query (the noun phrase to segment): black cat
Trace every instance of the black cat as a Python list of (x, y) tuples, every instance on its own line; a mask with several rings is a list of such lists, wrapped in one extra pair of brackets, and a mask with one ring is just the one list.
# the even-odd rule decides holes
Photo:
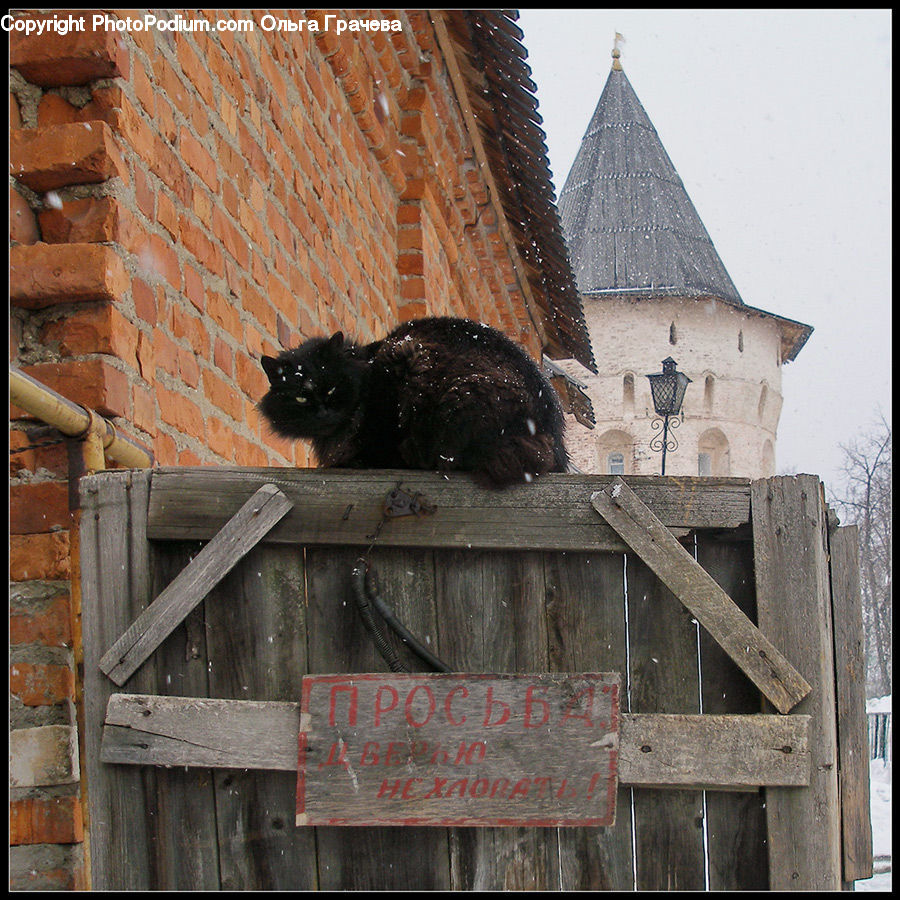
[(499, 331), (471, 320), (443, 317), (408, 321), (381, 340), (364, 346), (345, 341), (342, 333), (310, 339), (297, 348), (261, 360), (271, 387), (258, 406), (276, 433), (289, 438), (310, 438), (320, 465), (332, 467), (458, 470), (472, 472), (480, 483), (497, 488), (531, 479), (538, 474), (567, 471), (568, 457), (563, 441), (564, 419), (555, 390), (527, 354)]

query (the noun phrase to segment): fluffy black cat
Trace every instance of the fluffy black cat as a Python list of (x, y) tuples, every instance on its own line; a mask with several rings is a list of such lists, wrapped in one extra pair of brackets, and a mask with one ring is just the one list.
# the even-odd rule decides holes
[(271, 385), (258, 406), (276, 433), (288, 438), (310, 438), (320, 465), (330, 467), (458, 470), (471, 472), (480, 483), (496, 488), (529, 480), (542, 473), (567, 471), (568, 457), (563, 441), (564, 419), (555, 390), (527, 354), (498, 330), (467, 319), (440, 317), (408, 321), (374, 344), (359, 345), (345, 340), (342, 333), (309, 339), (299, 347), (260, 360)]

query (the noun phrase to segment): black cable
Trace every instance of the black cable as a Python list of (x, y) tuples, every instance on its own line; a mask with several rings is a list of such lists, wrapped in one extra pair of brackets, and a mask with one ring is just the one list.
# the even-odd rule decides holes
[(378, 651), (393, 672), (409, 672), (408, 667), (400, 660), (392, 646), (387, 642), (374, 618), (366, 593), (365, 579), (368, 568), (366, 560), (360, 559), (353, 571), (353, 584), (356, 601), (365, 626), (373, 640)]
[(453, 672), (451, 668), (439, 658), (434, 655), (417, 640), (396, 617), (390, 607), (378, 595), (372, 587), (370, 573), (367, 566), (365, 577), (365, 585), (368, 597), (385, 621), (405, 644), (421, 659), (436, 671), (447, 673)]

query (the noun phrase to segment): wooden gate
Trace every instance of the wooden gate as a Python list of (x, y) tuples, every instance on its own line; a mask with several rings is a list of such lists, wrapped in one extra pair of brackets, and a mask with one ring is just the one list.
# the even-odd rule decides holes
[[(803, 475), (764, 480), (557, 475), (502, 492), (482, 491), (467, 478), (419, 472), (204, 468), (107, 473), (83, 479), (80, 548), (84, 659), (84, 749), (92, 887), (113, 890), (832, 889), (872, 874), (861, 626), (854, 528), (831, 528), (818, 478)], [(383, 595), (406, 626), (458, 673), (617, 672), (622, 681), (617, 818), (613, 827), (295, 827), (294, 820), (301, 680), (305, 674), (386, 672), (353, 604), (352, 571), (361, 554), (368, 556)], [(411, 669), (427, 669), (398, 644)]]

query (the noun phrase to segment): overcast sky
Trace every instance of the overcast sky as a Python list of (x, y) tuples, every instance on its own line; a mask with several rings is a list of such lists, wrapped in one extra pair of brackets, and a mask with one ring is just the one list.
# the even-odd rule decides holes
[(519, 21), (532, 68), (558, 197), (607, 78), (615, 31), (625, 36), (620, 63), (657, 131), (744, 302), (811, 325), (816, 329), (796, 360), (783, 368), (783, 407), (777, 440), (777, 471), (818, 473), (829, 486), (837, 479), (841, 458), (839, 447), (883, 414), (891, 416), (891, 13), (887, 10), (521, 10)]

